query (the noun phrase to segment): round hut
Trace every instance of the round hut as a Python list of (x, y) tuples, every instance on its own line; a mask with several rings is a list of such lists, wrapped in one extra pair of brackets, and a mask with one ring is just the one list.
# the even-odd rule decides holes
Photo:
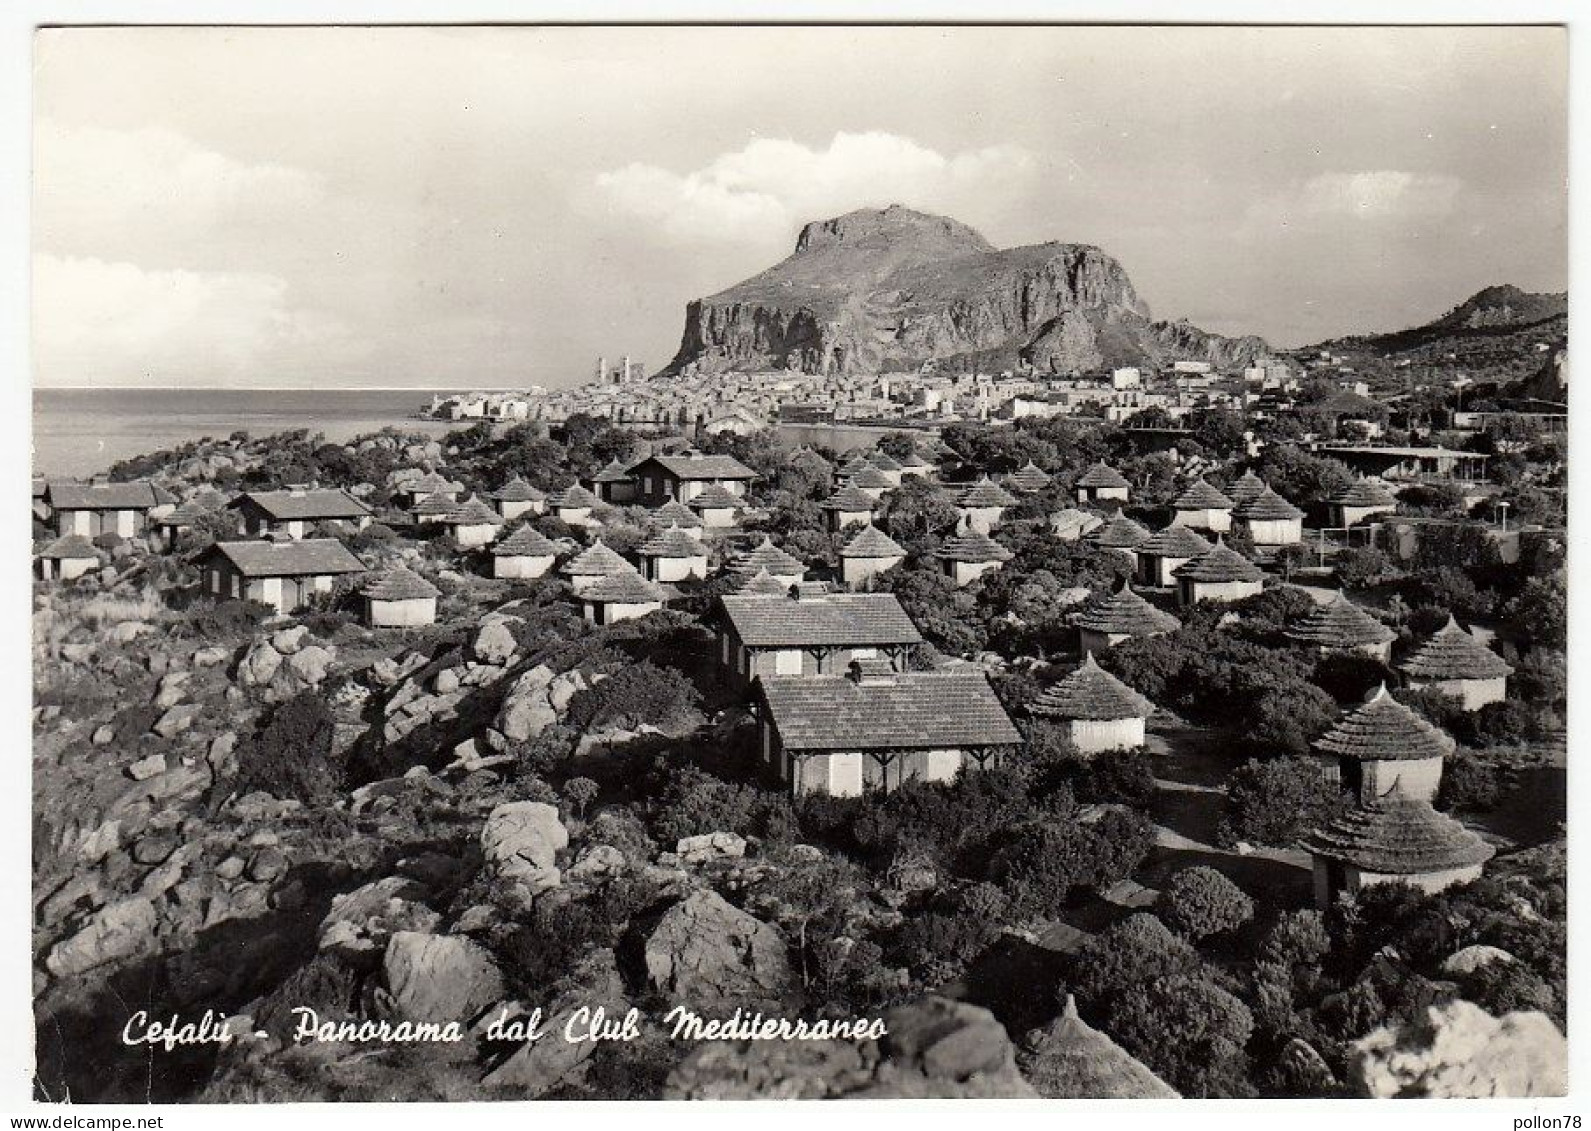
[(100, 563), (99, 552), (87, 538), (80, 534), (71, 534), (56, 539), (41, 550), (38, 556), (39, 575), (42, 580), (74, 580), (98, 568)]
[(1330, 602), (1316, 607), (1286, 630), (1285, 635), (1295, 642), (1316, 647), (1321, 654), (1356, 652), (1365, 654), (1384, 663), (1389, 660), (1391, 644), (1397, 634), (1351, 601), (1340, 590)]
[(709, 529), (719, 529), (733, 527), (738, 524), (738, 512), (745, 508), (745, 504), (739, 497), (719, 483), (712, 483), (692, 497), (686, 505), (697, 514), (703, 527)]
[(434, 585), (405, 567), (400, 566), (389, 571), (365, 587), (363, 593), (366, 623), (372, 627), (413, 627), (435, 624), (436, 602), (441, 593)]
[(1340, 892), (1352, 894), (1375, 884), (1403, 883), (1431, 893), (1478, 878), (1495, 850), (1456, 820), (1435, 810), (1428, 800), (1413, 797), (1397, 786), (1391, 792), (1350, 809), (1304, 839), (1304, 847), (1312, 857), (1316, 903), (1323, 909), (1330, 907)]
[(440, 524), (457, 508), (457, 504), (450, 496), (443, 494), (430, 494), (421, 498), (409, 508), (410, 517), (416, 527), (430, 526)]
[(487, 496), (505, 521), (513, 519), (525, 513), (543, 514), (546, 509), (546, 494), (531, 485), (521, 477), (516, 475), (495, 491), (490, 492)]
[(1231, 513), (1233, 524), (1240, 530), (1246, 531), (1256, 547), (1277, 547), (1301, 544), (1302, 540), (1302, 526), (1303, 512), (1267, 486), (1259, 494), (1244, 502), (1236, 504)]
[(1352, 527), (1377, 514), (1395, 513), (1397, 509), (1397, 500), (1384, 481), (1377, 478), (1360, 478), (1327, 502), (1331, 525), (1343, 528)]
[(1021, 468), (1005, 476), (1005, 486), (1019, 493), (1032, 493), (1042, 490), (1050, 485), (1052, 477), (1037, 466), (1030, 460)]
[(677, 527), (672, 526), (654, 534), (641, 544), (637, 550), (643, 577), (653, 582), (674, 582), (692, 578), (706, 580), (708, 569), (708, 550), (696, 538)]
[(847, 587), (854, 589), (861, 587), (874, 575), (898, 565), (904, 560), (905, 550), (887, 534), (877, 527), (867, 523), (840, 550), (842, 578)]
[(1005, 510), (1017, 502), (1016, 498), (985, 476), (959, 493), (954, 503), (962, 518), (971, 530), (986, 534), (999, 522)]
[(826, 512), (831, 532), (837, 533), (852, 525), (868, 525), (872, 523), (877, 500), (871, 494), (846, 484), (820, 503), (819, 507)]
[(478, 498), (471, 496), (440, 520), (461, 548), (472, 548), (487, 545), (495, 539), (504, 521), (499, 512)]
[(602, 503), (592, 492), (576, 483), (549, 496), (546, 502), (549, 512), (568, 525), (577, 526), (593, 525), (592, 511)]
[(899, 481), (893, 479), (874, 465), (870, 463), (847, 479), (847, 486), (864, 492), (876, 499), (881, 498), (884, 493), (899, 485)]
[(1190, 483), (1173, 502), (1173, 524), (1214, 533), (1225, 533), (1230, 530), (1234, 501), (1209, 483), (1201, 476)]
[(1086, 653), (1082, 665), (1040, 694), (1028, 707), (1030, 715), (1051, 720), (1064, 726), (1070, 741), (1080, 754), (1095, 754), (1103, 751), (1136, 749), (1143, 746), (1146, 720), (1155, 708), (1149, 700), (1112, 675), (1097, 666), (1092, 653)]
[(914, 449), (901, 458), (900, 463), (903, 478), (908, 477), (928, 478), (933, 476), (936, 470), (935, 466)]
[(1090, 654), (1106, 650), (1128, 639), (1166, 634), (1181, 628), (1181, 622), (1170, 614), (1157, 609), (1124, 582), (1119, 590), (1101, 602), (1083, 610), (1075, 620), (1079, 629), (1081, 650)]
[(1080, 1019), (1073, 996), (1068, 994), (1062, 1015), (1044, 1029), (1032, 1031), (1024, 1040), (1019, 1062), (1023, 1077), (1045, 1099), (1177, 1099), (1178, 1093), (1106, 1035)]
[(588, 547), (564, 563), (558, 570), (568, 581), (577, 596), (602, 578), (634, 571), (634, 567), (624, 558), (598, 538)]
[(1398, 666), (1411, 688), (1434, 690), (1459, 699), (1466, 711), (1474, 711), (1487, 704), (1506, 699), (1506, 681), (1514, 669), (1479, 640), (1459, 626), (1455, 618), (1450, 615), (1447, 623)]
[(769, 536), (764, 535), (762, 541), (753, 549), (735, 557), (729, 565), (729, 572), (740, 577), (750, 577), (763, 570), (783, 584), (786, 591), (791, 587), (800, 583), (805, 578), (806, 566), (803, 561), (787, 553), (775, 545)]
[(1231, 549), (1217, 536), (1217, 543), (1207, 554), (1177, 566), (1173, 573), (1177, 581), (1179, 604), (1186, 607), (1203, 600), (1226, 602), (1235, 601), (1259, 594), (1263, 589), (1263, 573), (1258, 567)]
[(1134, 571), (1137, 567), (1136, 547), (1147, 541), (1151, 536), (1151, 532), (1119, 511), (1107, 521), (1087, 535), (1085, 540), (1095, 548), (1119, 551), (1125, 555)]
[(1313, 744), (1328, 779), (1336, 779), (1346, 791), (1361, 799), (1381, 796), (1398, 783), (1412, 797), (1434, 800), (1441, 777), (1444, 759), (1454, 750), (1454, 740), (1410, 708), (1396, 701), (1383, 684), (1362, 704), (1346, 712)]
[(1175, 588), (1177, 581), (1174, 572), (1176, 568), (1209, 552), (1213, 545), (1198, 534), (1189, 526), (1173, 523), (1140, 542), (1133, 551), (1136, 558), (1139, 583), (1156, 588)]
[(464, 489), (463, 484), (448, 480), (434, 470), (430, 470), (402, 482), (393, 492), (394, 501), (411, 509), (424, 499), (439, 497), (453, 504)]
[(887, 480), (891, 487), (898, 487), (902, 483), (905, 469), (901, 463), (882, 450), (876, 450), (867, 456), (868, 463)]
[(1224, 492), (1235, 507), (1251, 500), (1264, 492), (1268, 485), (1250, 468)]
[(163, 516), (151, 519), (151, 523), (162, 546), (169, 551), (176, 543), (182, 532), (192, 529), (193, 525), (207, 517), (207, 512), (201, 507), (191, 501), (182, 503)]
[(490, 550), (493, 561), (492, 577), (500, 579), (532, 579), (544, 576), (552, 567), (558, 552), (557, 545), (528, 525), (522, 525), (510, 535), (494, 544)]
[(732, 591), (735, 596), (747, 596), (781, 598), (788, 597), (793, 586), (770, 574), (764, 567), (749, 576), (731, 575), (734, 580)]
[(989, 571), (996, 569), (1012, 557), (1011, 552), (978, 529), (970, 528), (958, 533), (944, 542), (935, 553), (945, 573), (959, 586), (965, 586)]
[(606, 576), (597, 579), (579, 593), (585, 619), (594, 625), (600, 626), (645, 616), (662, 608), (666, 595), (662, 588), (631, 569), (625, 572)]
[(674, 526), (697, 538), (701, 538), (704, 532), (704, 527), (700, 516), (683, 504), (671, 499), (650, 513), (647, 519), (648, 528), (655, 531)]
[(1130, 496), (1130, 482), (1119, 472), (1101, 460), (1085, 471), (1074, 483), (1078, 503), (1097, 503), (1108, 501), (1126, 503)]

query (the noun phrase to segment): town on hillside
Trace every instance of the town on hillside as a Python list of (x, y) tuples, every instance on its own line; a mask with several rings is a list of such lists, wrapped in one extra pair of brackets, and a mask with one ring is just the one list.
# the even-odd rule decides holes
[[(33, 483), (34, 825), (37, 1087), (41, 1098), (95, 1101), (853, 1097), (1294, 1097), (1562, 1093), (1565, 995), (1566, 440), (1563, 404), (1440, 362), (1363, 371), (1341, 345), (1298, 356), (1056, 372), (678, 371), (649, 379), (629, 358), (577, 389), (440, 398), (426, 412), (459, 421), (441, 438), (396, 426), (340, 444), (305, 431), (199, 440), (116, 464), (101, 478)], [(535, 1010), (547, 1031), (683, 1007), (714, 1018), (881, 1019), (888, 1036), (787, 1045), (750, 1039), (692, 1043), (654, 1020), (634, 1040), (534, 1041), (523, 1026)], [(131, 1000), (155, 1019), (225, 1013), (245, 1038), (145, 1053), (103, 1023)], [(301, 1008), (332, 1025), (455, 1025), (457, 1042), (381, 1046), (298, 1038)], [(837, 448), (795, 424), (872, 426)], [(1562, 363), (1530, 343), (1524, 371)]]

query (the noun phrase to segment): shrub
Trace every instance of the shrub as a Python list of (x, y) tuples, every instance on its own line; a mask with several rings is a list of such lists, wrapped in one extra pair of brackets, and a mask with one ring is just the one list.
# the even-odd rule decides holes
[(1070, 988), (1082, 1006), (1101, 1011), (1129, 988), (1164, 977), (1192, 972), (1200, 967), (1198, 954), (1188, 942), (1172, 933), (1159, 918), (1149, 913), (1136, 913), (1112, 925), (1086, 943), (1077, 956)]
[(1247, 1062), (1245, 1047), (1253, 1030), (1253, 1018), (1247, 1007), (1235, 997), (1202, 977), (1183, 975), (1133, 985), (1109, 1009), (1105, 1028), (1120, 1044), (1188, 1098), (1253, 1095), (1246, 1078)]
[(1132, 811), (1112, 810), (1092, 824), (1056, 820), (1032, 822), (1013, 829), (999, 846), (990, 864), (990, 873), (1011, 898), (1013, 909), (1023, 914), (1046, 917), (1056, 914), (1078, 887), (1104, 888), (1125, 878), (1145, 859), (1153, 842), (1151, 826), (1145, 817)]
[(1487, 747), (1519, 745), (1536, 737), (1540, 730), (1538, 710), (1518, 699), (1508, 699), (1486, 704), (1468, 716), (1467, 725), (1458, 733), (1473, 746)]
[(305, 690), (276, 708), (262, 728), (238, 747), (238, 787), (240, 791), (262, 790), (280, 798), (298, 800), (313, 806), (330, 805), (342, 783), (342, 766), (331, 757), (336, 723), (328, 706), (316, 692)]
[(1209, 936), (1238, 929), (1253, 917), (1254, 901), (1221, 872), (1209, 867), (1195, 866), (1178, 872), (1160, 898), (1156, 908), (1167, 925), (1196, 941)]
[(647, 806), (647, 816), (652, 834), (666, 847), (671, 848), (682, 838), (718, 831), (761, 836), (780, 815), (788, 816), (789, 804), (783, 794), (724, 780), (687, 763), (674, 761), (665, 763)]
[(574, 809), (577, 817), (583, 818), (586, 807), (597, 797), (600, 791), (598, 784), (590, 778), (582, 777), (574, 777), (564, 783), (561, 793)]
[(1344, 803), (1340, 790), (1323, 777), (1319, 763), (1309, 758), (1285, 758), (1248, 761), (1232, 773), (1227, 780), (1225, 812), (1219, 832), (1224, 843), (1243, 841), (1275, 846), (1288, 846), (1309, 829), (1327, 821)]
[(1156, 787), (1149, 756), (1141, 750), (1113, 750), (1100, 753), (1086, 760), (1072, 783), (1072, 791), (1079, 802), (1090, 803), (1102, 802), (1142, 806), (1149, 802)]
[(1437, 807), (1447, 811), (1481, 812), (1495, 808), (1499, 800), (1501, 789), (1500, 773), (1494, 765), (1467, 754), (1456, 754), (1445, 761), (1436, 800)]
[(1354, 589), (1370, 588), (1397, 576), (1397, 572), (1386, 552), (1374, 547), (1350, 547), (1340, 550), (1334, 561), (1336, 575), (1343, 588)]
[(651, 725), (665, 730), (693, 726), (699, 719), (700, 693), (688, 679), (672, 668), (662, 668), (647, 660), (622, 669), (591, 687), (576, 693), (571, 699), (567, 713), (568, 725), (584, 730), (611, 728), (634, 729), (642, 725)]

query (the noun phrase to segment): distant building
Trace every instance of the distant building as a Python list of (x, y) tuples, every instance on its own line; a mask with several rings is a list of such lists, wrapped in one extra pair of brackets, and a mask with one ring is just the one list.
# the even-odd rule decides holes
[(219, 542), (209, 547), (199, 559), (202, 592), (218, 598), (246, 599), (270, 605), (283, 614), (305, 605), (314, 594), (330, 592), (336, 579), (365, 572), (365, 565), (336, 539), (304, 539), (278, 542), (265, 541)]
[(579, 595), (603, 578), (620, 575), (627, 572), (635, 572), (634, 567), (623, 557), (598, 538), (588, 547), (560, 566), (559, 572), (566, 577), (575, 594)]
[(643, 577), (650, 581), (671, 583), (693, 578), (700, 580), (706, 579), (708, 568), (708, 550), (694, 536), (673, 526), (655, 533), (641, 544), (637, 550)]
[(806, 564), (800, 559), (777, 547), (768, 535), (764, 535), (761, 542), (751, 550), (735, 556), (728, 565), (728, 573), (743, 578), (748, 578), (761, 571), (766, 573), (784, 586), (786, 590), (801, 583), (806, 576)]
[(858, 660), (845, 675), (767, 676), (757, 681), (762, 763), (796, 795), (860, 796), (867, 788), (891, 792), (911, 780), (950, 781), (966, 766), (981, 769), (999, 763), (1003, 752), (1022, 740), (982, 672), (898, 672), (882, 661)]
[(1328, 501), (1329, 518), (1332, 525), (1341, 528), (1353, 527), (1378, 514), (1391, 514), (1397, 511), (1397, 499), (1380, 479), (1360, 478)]
[(1206, 554), (1212, 545), (1188, 526), (1173, 523), (1138, 543), (1133, 549), (1140, 584), (1157, 588), (1175, 588), (1177, 581), (1174, 572), (1180, 565)]

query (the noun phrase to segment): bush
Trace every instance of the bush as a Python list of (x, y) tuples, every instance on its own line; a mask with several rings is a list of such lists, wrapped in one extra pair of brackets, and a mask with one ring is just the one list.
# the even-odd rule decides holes
[(1459, 735), (1471, 745), (1483, 747), (1513, 746), (1524, 743), (1538, 736), (1540, 730), (1538, 710), (1518, 699), (1507, 699), (1486, 704), (1470, 714), (1465, 721), (1468, 725), (1459, 730)]
[(1345, 804), (1341, 791), (1323, 777), (1320, 763), (1312, 759), (1287, 757), (1267, 760), (1250, 760), (1233, 772), (1227, 780), (1225, 812), (1219, 833), (1224, 844), (1242, 841), (1281, 847), (1289, 846), (1311, 828), (1327, 822)]
[(1241, 927), (1253, 917), (1254, 901), (1221, 872), (1209, 867), (1195, 866), (1178, 872), (1159, 899), (1157, 909), (1168, 926), (1196, 941)]
[(1147, 855), (1154, 841), (1149, 820), (1134, 811), (1112, 810), (1091, 825), (1072, 821), (1039, 821), (1016, 827), (998, 847), (990, 865), (990, 874), (1011, 898), (1013, 909), (1022, 914), (1045, 917), (1058, 913), (1074, 889), (1082, 887), (1104, 888), (1128, 877)]
[(676, 670), (657, 666), (648, 660), (622, 669), (591, 687), (576, 693), (570, 700), (567, 715), (569, 725), (584, 730), (616, 728), (633, 730), (642, 725), (651, 725), (665, 730), (692, 727), (701, 720), (697, 709), (701, 698), (694, 685)]
[(1115, 1003), (1108, 1012), (1105, 1026), (1110, 1036), (1188, 1098), (1253, 1095), (1246, 1078), (1247, 1062), (1245, 1047), (1253, 1030), (1253, 1016), (1238, 998), (1201, 977), (1183, 975), (1133, 985)]
[(1399, 575), (1386, 552), (1374, 547), (1348, 547), (1339, 551), (1334, 561), (1335, 574), (1344, 589), (1362, 589), (1374, 587)]
[(330, 805), (342, 784), (342, 766), (332, 757), (335, 723), (331, 710), (316, 692), (305, 690), (276, 708), (262, 728), (239, 746), (237, 787), (241, 791), (262, 790), (282, 799), (295, 799), (313, 806)]
[(1077, 956), (1070, 988), (1081, 1006), (1101, 1013), (1128, 989), (1165, 977), (1195, 972), (1200, 966), (1199, 956), (1188, 942), (1172, 933), (1159, 918), (1149, 913), (1136, 913), (1112, 925), (1086, 943)]
[(647, 817), (652, 835), (669, 850), (682, 838), (718, 831), (763, 837), (774, 823), (789, 823), (789, 802), (783, 794), (724, 780), (687, 763), (669, 762), (664, 764), (647, 806)]
[(1501, 793), (1500, 771), (1493, 765), (1467, 754), (1457, 754), (1445, 760), (1435, 805), (1444, 811), (1483, 812), (1495, 808)]

